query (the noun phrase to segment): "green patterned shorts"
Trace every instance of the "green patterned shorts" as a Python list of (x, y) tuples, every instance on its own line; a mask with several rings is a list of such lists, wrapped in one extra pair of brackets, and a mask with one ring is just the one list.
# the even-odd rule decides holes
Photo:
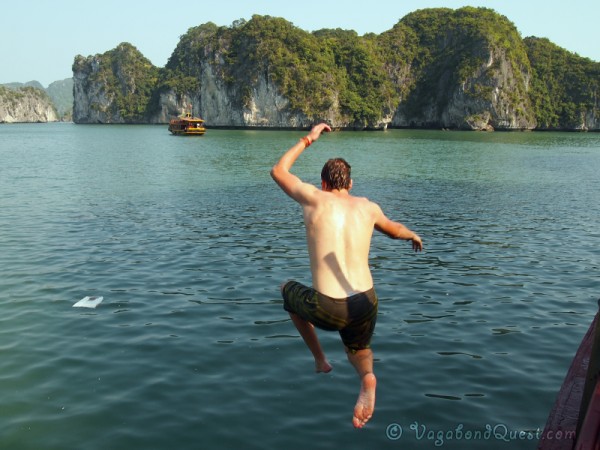
[(283, 286), (282, 293), (285, 311), (294, 313), (319, 328), (329, 331), (338, 331), (345, 346), (353, 353), (370, 347), (371, 338), (375, 328), (378, 306), (378, 300), (374, 289), (353, 295), (344, 299), (335, 299), (322, 294), (312, 288), (294, 281), (289, 281)]

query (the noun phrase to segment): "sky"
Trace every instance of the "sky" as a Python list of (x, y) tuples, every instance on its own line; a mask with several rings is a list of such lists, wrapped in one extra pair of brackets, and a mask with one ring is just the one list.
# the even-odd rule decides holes
[(163, 67), (179, 41), (189, 28), (210, 22), (220, 26), (229, 26), (235, 21), (241, 19), (249, 20), (255, 14), (284, 18), (300, 28), (309, 32), (324, 28), (339, 28), (356, 31), (360, 35), (371, 32), (378, 34), (390, 29), (404, 16), (419, 9), (439, 7), (458, 8), (465, 6), (488, 7), (505, 16), (516, 26), (522, 37), (534, 36), (547, 38), (558, 46), (600, 63), (600, 0), (490, 0), (486, 1), (468, 0), (360, 0), (304, 0), (300, 2), (288, 2), (284, 0), (237, 0), (174, 2), (162, 0), (101, 0), (93, 2), (82, 0), (29, 0), (24, 3), (11, 2), (0, 9), (0, 83), (38, 81), (45, 87), (55, 81), (72, 77), (72, 62), (76, 55), (90, 56), (111, 50), (123, 42), (129, 42), (156, 66)]

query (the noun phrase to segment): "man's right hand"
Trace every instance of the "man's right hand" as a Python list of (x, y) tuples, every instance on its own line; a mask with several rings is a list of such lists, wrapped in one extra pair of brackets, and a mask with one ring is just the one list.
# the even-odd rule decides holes
[(330, 132), (331, 128), (328, 124), (324, 123), (320, 123), (320, 124), (314, 126), (311, 130), (307, 136), (311, 141), (311, 143), (317, 140), (320, 136), (322, 132)]

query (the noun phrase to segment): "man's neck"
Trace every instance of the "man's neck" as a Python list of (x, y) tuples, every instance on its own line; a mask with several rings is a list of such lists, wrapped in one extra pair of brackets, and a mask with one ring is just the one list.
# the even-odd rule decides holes
[(341, 195), (339, 196), (345, 195), (349, 195), (349, 190), (347, 189), (326, 189), (323, 191), (328, 192), (329, 192), (335, 195)]

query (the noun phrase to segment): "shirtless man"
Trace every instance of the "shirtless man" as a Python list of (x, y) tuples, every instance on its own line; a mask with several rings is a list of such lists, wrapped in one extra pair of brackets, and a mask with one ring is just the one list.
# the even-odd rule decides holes
[(312, 288), (290, 280), (281, 286), (285, 309), (313, 355), (317, 372), (328, 372), (333, 369), (323, 352), (314, 327), (339, 331), (349, 360), (362, 380), (357, 402), (354, 409), (353, 426), (361, 429), (373, 414), (375, 403), (376, 378), (373, 372), (373, 355), (369, 345), (375, 325), (377, 312), (377, 300), (368, 261), (371, 238), (375, 229), (395, 239), (411, 240), (414, 251), (422, 251), (422, 243), (419, 236), (400, 223), (388, 219), (378, 205), (365, 198), (350, 196), (351, 183), (349, 163), (340, 158), (329, 160), (323, 168), (321, 175), (321, 190), (310, 184), (304, 182), (290, 172), (291, 167), (303, 151), (320, 137), (321, 133), (331, 131), (327, 124), (319, 124), (284, 154), (271, 170), (271, 176), (284, 192), (302, 206), (312, 275)]

